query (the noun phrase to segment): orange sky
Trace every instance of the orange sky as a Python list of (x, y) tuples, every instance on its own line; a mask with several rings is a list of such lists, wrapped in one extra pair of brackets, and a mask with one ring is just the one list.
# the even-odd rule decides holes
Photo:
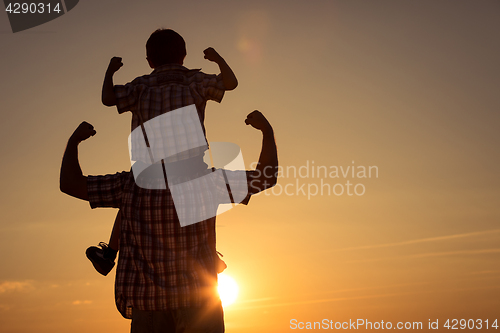
[[(247, 166), (258, 159), (260, 135), (243, 124), (247, 113), (259, 108), (274, 125), (281, 165), (287, 170), (273, 191), (255, 196), (247, 207), (238, 207), (218, 217), (218, 248), (229, 266), (226, 273), (237, 280), (241, 291), (237, 302), (226, 309), (227, 332), (291, 332), (291, 319), (298, 322), (366, 320), (374, 322), (422, 322), (426, 329), (429, 320), (466, 319), (500, 320), (500, 209), (499, 145), (500, 9), (499, 1), (251, 1), (194, 1), (190, 2), (83, 0), (68, 14), (36, 28), (12, 34), (6, 14), (0, 15), (0, 90), (3, 120), (0, 144), (2, 170), (0, 238), (0, 332), (127, 332), (130, 324), (115, 309), (113, 295), (114, 271), (106, 278), (96, 273), (84, 255), (86, 247), (108, 239), (116, 211), (108, 209), (91, 210), (88, 204), (58, 192), (59, 166), (67, 138), (83, 119), (93, 124), (98, 134), (80, 147), (80, 157), (84, 174), (104, 174), (129, 169), (127, 139), (130, 129), (130, 118), (100, 104), (100, 88), (110, 56), (123, 56), (124, 67), (115, 75), (115, 83), (125, 83), (150, 71), (145, 58), (145, 40), (157, 27), (173, 28), (185, 38), (188, 50), (185, 66), (217, 74), (218, 66), (203, 59), (203, 50), (211, 45), (225, 58), (239, 79), (239, 88), (227, 94), (221, 104), (208, 102), (205, 124), (209, 141), (230, 141), (240, 145)], [(360, 178), (357, 171), (375, 166), (379, 176)], [(328, 175), (312, 176), (313, 165), (328, 170)]]

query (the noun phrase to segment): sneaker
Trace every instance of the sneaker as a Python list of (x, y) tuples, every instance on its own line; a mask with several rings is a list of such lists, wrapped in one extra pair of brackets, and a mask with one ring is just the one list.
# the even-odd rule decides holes
[(98, 246), (102, 248), (99, 248), (95, 246), (90, 247), (86, 250), (86, 254), (87, 258), (91, 261), (95, 269), (101, 274), (105, 276), (111, 271), (115, 264), (114, 259), (110, 259), (114, 256), (109, 252), (113, 251), (106, 243), (100, 242)]

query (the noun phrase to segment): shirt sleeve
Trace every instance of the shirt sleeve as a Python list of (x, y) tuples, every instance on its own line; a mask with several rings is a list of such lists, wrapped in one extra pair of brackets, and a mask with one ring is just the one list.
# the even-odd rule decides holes
[(128, 83), (124, 85), (114, 85), (114, 91), (116, 100), (116, 104), (119, 114), (123, 113), (127, 111), (131, 111), (131, 109), (137, 102), (139, 93), (138, 90), (138, 86), (135, 81), (133, 81)]
[(257, 193), (252, 189), (251, 182), (253, 178), (254, 171), (236, 171), (222, 170), (223, 172), (225, 184), (229, 185), (226, 188), (230, 198), (232, 202), (237, 204), (240, 203), (247, 205), (251, 195)]
[(111, 175), (97, 176), (88, 176), (87, 187), (89, 201), (91, 208), (101, 208), (105, 207), (114, 208), (120, 208), (122, 201), (124, 185), (129, 174), (128, 171)]
[(202, 85), (202, 91), (204, 96), (206, 100), (212, 100), (220, 103), (223, 97), (226, 90), (223, 82), (221, 74), (215, 75), (204, 74)]

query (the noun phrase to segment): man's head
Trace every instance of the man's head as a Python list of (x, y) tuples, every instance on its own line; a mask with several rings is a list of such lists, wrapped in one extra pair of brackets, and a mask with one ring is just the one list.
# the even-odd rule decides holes
[(158, 29), (152, 33), (146, 44), (147, 58), (149, 64), (152, 69), (166, 64), (178, 64), (182, 65), (185, 57), (187, 53), (184, 39), (176, 32), (170, 29)]

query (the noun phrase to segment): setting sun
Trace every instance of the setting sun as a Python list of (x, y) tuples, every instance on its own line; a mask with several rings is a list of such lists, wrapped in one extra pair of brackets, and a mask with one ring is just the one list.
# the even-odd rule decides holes
[(232, 304), (237, 299), (239, 289), (238, 285), (234, 279), (226, 274), (222, 273), (218, 275), (218, 292), (220, 296), (222, 303), (223, 307)]

